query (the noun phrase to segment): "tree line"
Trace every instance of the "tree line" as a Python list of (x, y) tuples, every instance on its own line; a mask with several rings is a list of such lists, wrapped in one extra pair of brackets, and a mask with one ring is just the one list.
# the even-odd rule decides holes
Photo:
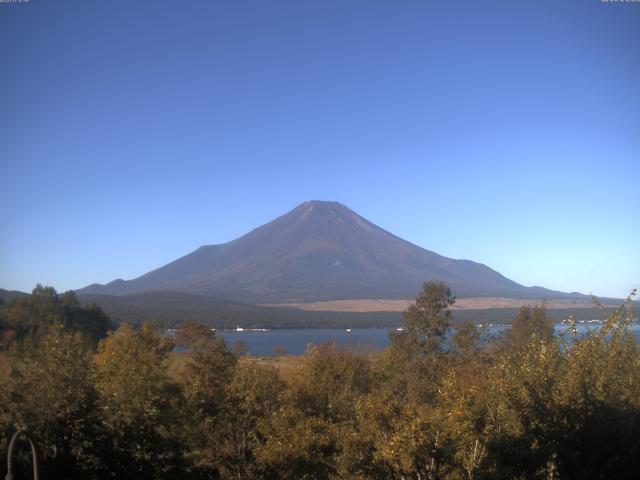
[[(523, 307), (514, 319), (512, 329), (489, 345), (480, 345), (480, 332), (470, 323), (456, 330), (449, 348), (442, 348), (451, 325), (454, 299), (447, 285), (431, 281), (404, 314), (404, 330), (391, 332), (391, 345), (381, 352), (338, 348), (332, 343), (314, 346), (284, 369), (235, 352), (206, 325), (186, 322), (174, 338), (164, 336), (151, 324), (111, 329), (109, 318), (97, 307), (81, 307), (72, 293), (59, 295), (51, 288), (37, 287), (31, 296), (15, 299), (0, 308), (0, 451), (6, 452), (7, 442), (16, 428), (26, 428), (38, 445), (43, 478), (70, 479), (136, 478), (141, 479), (437, 479), (539, 479), (640, 478), (640, 348), (629, 328), (633, 319), (630, 301), (606, 318), (603, 327), (580, 338), (571, 322), (563, 336), (557, 336), (544, 308)], [(26, 448), (19, 464), (27, 471)], [(187, 353), (178, 355), (172, 351), (177, 344)]]

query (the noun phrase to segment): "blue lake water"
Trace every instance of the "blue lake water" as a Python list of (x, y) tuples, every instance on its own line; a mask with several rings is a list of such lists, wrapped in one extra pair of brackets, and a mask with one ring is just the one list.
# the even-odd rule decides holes
[[(288, 354), (303, 354), (308, 344), (318, 344), (329, 341), (335, 341), (338, 347), (367, 347), (375, 349), (382, 349), (389, 345), (388, 329), (382, 328), (355, 328), (350, 331), (343, 329), (282, 329), (266, 331), (249, 331), (221, 330), (217, 332), (224, 337), (230, 347), (237, 341), (243, 341), (252, 355), (261, 356), (275, 355), (276, 349), (280, 347), (284, 348)], [(484, 342), (486, 342), (500, 334), (510, 327), (501, 325), (494, 325), (487, 328), (482, 329)], [(584, 335), (591, 330), (596, 330), (603, 325), (595, 323), (584, 323), (577, 326), (579, 336)], [(635, 321), (631, 328), (636, 338), (640, 341), (640, 325)], [(559, 335), (569, 327), (563, 324), (557, 324), (555, 328)]]

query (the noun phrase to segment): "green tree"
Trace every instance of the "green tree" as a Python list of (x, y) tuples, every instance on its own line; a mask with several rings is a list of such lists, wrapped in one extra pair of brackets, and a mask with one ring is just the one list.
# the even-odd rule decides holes
[(49, 326), (53, 324), (63, 324), (62, 310), (57, 293), (52, 287), (44, 287), (38, 283), (30, 295), (21, 296), (13, 298), (3, 310), (3, 315), (1, 328), (5, 332), (9, 331), (13, 332), (12, 338), (18, 341), (28, 337), (34, 338), (39, 334), (44, 334)]
[(59, 301), (62, 308), (62, 322), (66, 330), (74, 332), (79, 332), (87, 336), (93, 343), (97, 345), (98, 341), (106, 337), (108, 333), (113, 327), (110, 317), (96, 304), (90, 304), (86, 306), (81, 305), (73, 291), (68, 291), (59, 296)]
[(6, 451), (6, 441), (18, 428), (27, 429), (38, 445), (42, 470), (51, 478), (88, 478), (98, 471), (99, 461), (96, 441), (99, 422), (96, 404), (96, 393), (91, 382), (90, 373), (92, 347), (85, 337), (68, 332), (59, 324), (54, 324), (36, 339), (28, 338), (9, 352), (10, 372), (0, 379), (0, 390), (5, 398), (0, 403), (0, 420), (4, 441), (1, 451)]
[[(574, 336), (571, 343), (547, 336), (549, 330), (544, 321), (534, 322), (535, 328), (527, 340), (523, 334), (507, 338), (507, 347), (500, 350), (489, 373), (496, 432), (489, 444), (484, 470), (494, 478), (637, 478), (640, 473), (640, 405), (637, 394), (640, 389), (640, 351), (637, 341), (629, 330), (630, 318), (624, 320), (621, 309), (605, 321), (603, 328), (581, 339)], [(531, 323), (522, 322), (523, 327), (531, 333)], [(530, 319), (526, 312), (521, 310), (521, 319)], [(540, 312), (538, 318), (545, 320)]]
[(167, 368), (172, 342), (162, 336), (148, 323), (138, 329), (127, 324), (100, 342), (93, 364), (94, 368), (93, 376), (98, 396), (98, 402), (103, 428), (103, 460), (108, 474), (120, 478), (173, 478), (181, 467), (180, 449), (173, 434), (179, 395), (177, 387), (168, 377)]
[(59, 295), (54, 288), (38, 285), (33, 290), (31, 294), (14, 298), (10, 303), (0, 309), (0, 333), (5, 349), (14, 340), (21, 340), (28, 337), (33, 338), (46, 334), (50, 326), (54, 324), (62, 325), (68, 332), (79, 332), (91, 339), (95, 346), (100, 339), (105, 337), (112, 327), (111, 319), (103, 312), (101, 308), (93, 304), (86, 307), (79, 303), (74, 292), (70, 291)]
[(439, 351), (449, 328), (452, 317), (450, 308), (455, 302), (455, 297), (452, 296), (450, 288), (443, 282), (425, 282), (421, 294), (416, 299), (403, 313), (404, 323), (402, 332), (391, 332), (392, 346), (413, 355), (433, 354)]
[(458, 352), (465, 357), (469, 357), (478, 354), (478, 348), (481, 337), (481, 332), (472, 322), (467, 322), (459, 327), (453, 337), (453, 344)]
[(408, 307), (403, 314), (404, 318), (403, 330), (390, 332), (391, 345), (381, 356), (374, 369), (377, 382), (392, 392), (395, 396), (417, 404), (425, 404), (433, 401), (437, 395), (439, 384), (450, 360), (447, 355), (442, 353), (442, 344), (445, 340), (452, 318), (450, 307), (456, 302), (448, 286), (442, 282), (428, 282), (423, 285), (422, 293), (416, 298), (416, 302)]
[(222, 478), (235, 479), (261, 479), (275, 476), (275, 472), (256, 461), (254, 451), (268, 440), (260, 426), (278, 411), (280, 394), (285, 390), (285, 385), (277, 370), (271, 366), (262, 365), (254, 360), (246, 360), (235, 366), (231, 380), (226, 386), (226, 405), (223, 421), (219, 423), (222, 433), (218, 446), (220, 462), (220, 471)]
[(256, 448), (256, 457), (265, 468), (278, 472), (279, 478), (303, 479), (328, 479), (336, 476), (343, 444), (342, 439), (355, 429), (357, 419), (356, 406), (358, 399), (368, 391), (370, 384), (370, 365), (367, 358), (352, 352), (338, 350), (334, 343), (328, 343), (309, 350), (295, 369), (291, 372), (287, 388), (280, 397), (280, 408), (263, 422), (262, 431), (267, 440)]
[(358, 403), (359, 420), (357, 437), (359, 441), (358, 447), (348, 460), (349, 472), (356, 478), (395, 479), (424, 479), (443, 478), (448, 469), (447, 457), (450, 449), (449, 440), (445, 437), (442, 427), (442, 416), (436, 404), (414, 397), (399, 397), (382, 388), (377, 391), (373, 391)]
[(185, 457), (193, 465), (192, 474), (213, 475), (219, 476), (223, 467), (222, 453), (220, 447), (223, 440), (229, 409), (233, 408), (227, 397), (227, 386), (231, 381), (237, 361), (236, 357), (228, 348), (223, 338), (217, 338), (214, 332), (204, 325), (195, 323), (186, 323), (178, 335), (178, 342), (187, 348), (188, 357), (179, 374), (179, 382), (182, 394), (181, 412), (177, 415), (180, 419), (179, 435), (185, 447)]
[(513, 320), (511, 328), (507, 332), (504, 339), (504, 344), (508, 347), (517, 349), (528, 344), (533, 340), (541, 340), (548, 343), (554, 340), (554, 321), (547, 316), (545, 305), (532, 307), (528, 306), (522, 306)]

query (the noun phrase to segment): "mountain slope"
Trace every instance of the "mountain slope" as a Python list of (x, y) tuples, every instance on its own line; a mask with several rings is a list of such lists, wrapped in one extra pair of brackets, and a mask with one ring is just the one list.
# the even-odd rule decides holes
[(202, 247), (175, 261), (132, 280), (117, 280), (105, 285), (93, 284), (77, 292), (83, 294), (122, 295), (154, 290), (169, 290), (255, 303), (277, 303), (363, 298), (414, 298), (424, 280), (443, 280), (451, 286), (455, 294), (462, 297), (496, 296), (525, 298), (566, 295), (537, 287), (524, 287), (482, 264), (466, 260), (454, 260), (416, 246), (380, 228), (339, 203), (314, 201), (304, 203), (288, 213), (229, 243)]

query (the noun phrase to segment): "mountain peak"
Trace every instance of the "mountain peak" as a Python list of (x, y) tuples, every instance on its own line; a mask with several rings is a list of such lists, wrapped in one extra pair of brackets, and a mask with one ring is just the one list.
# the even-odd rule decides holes
[(371, 223), (346, 206), (336, 201), (329, 201), (312, 200), (303, 203), (284, 215), (271, 222), (260, 227), (254, 231), (269, 235), (273, 239), (277, 238), (281, 240), (284, 232), (288, 240), (296, 239), (296, 243), (300, 244), (306, 241), (314, 243), (322, 239), (338, 243), (359, 241), (354, 236), (370, 235), (377, 231), (386, 235), (390, 234)]
[(312, 212), (328, 214), (329, 213), (352, 214), (356, 213), (354, 212), (344, 205), (336, 201), (310, 200), (302, 203), (291, 212), (299, 212), (303, 214), (307, 214)]
[(299, 206), (303, 207), (316, 206), (338, 206), (343, 207), (345, 206), (336, 201), (322, 200), (308, 200), (310, 201), (306, 201), (299, 205)]

